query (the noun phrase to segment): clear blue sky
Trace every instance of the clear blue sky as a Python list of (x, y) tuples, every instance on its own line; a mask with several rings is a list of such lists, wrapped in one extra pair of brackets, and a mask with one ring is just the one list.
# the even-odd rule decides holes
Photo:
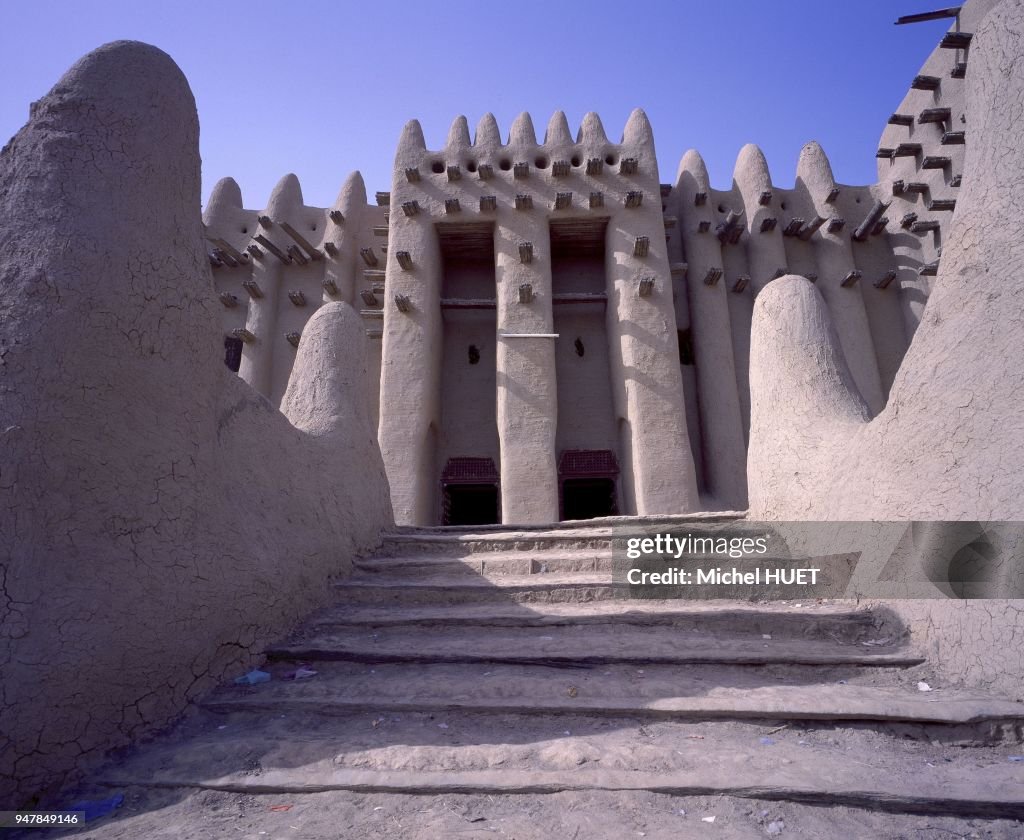
[(182, 67), (194, 91), (200, 116), (204, 201), (217, 178), (231, 174), (241, 185), (246, 206), (263, 207), (277, 178), (292, 170), (299, 176), (307, 203), (330, 206), (348, 171), (361, 169), (370, 192), (389, 189), (393, 147), (407, 118), (420, 119), (430, 148), (442, 146), (453, 116), (466, 114), (472, 129), (483, 112), (495, 113), (504, 137), (518, 112), (530, 111), (540, 136), (553, 110), (564, 109), (574, 133), (587, 110), (598, 111), (612, 140), (618, 140), (630, 109), (643, 106), (653, 122), (663, 182), (673, 180), (678, 161), (688, 148), (697, 147), (705, 157), (715, 186), (727, 188), (738, 149), (749, 141), (763, 147), (776, 184), (791, 186), (800, 147), (811, 138), (822, 142), (840, 182), (865, 183), (875, 180), (875, 147), (888, 115), (897, 107), (912, 78), (949, 23), (943, 21), (895, 27), (896, 16), (948, 6), (954, 0), (734, 0), (631, 0), (627, 2), (401, 2), (395, 1), (219, 2), (124, 0), (65, 2), (0, 0), (0, 134), (5, 142), (27, 119), (28, 109), (79, 56), (104, 42), (124, 38), (144, 40), (165, 49)]

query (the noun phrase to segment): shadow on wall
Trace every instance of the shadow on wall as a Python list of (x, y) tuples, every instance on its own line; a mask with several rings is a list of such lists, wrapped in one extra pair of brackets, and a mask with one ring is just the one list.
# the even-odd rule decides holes
[(219, 363), (223, 336), (200, 219), (197, 115), (186, 80), (168, 55), (144, 43), (115, 42), (86, 55), (32, 108), (30, 121), (0, 153), (0, 437), (0, 551), (3, 712), (0, 736), (0, 802), (26, 802), (114, 747), (127, 744), (176, 717), (194, 697), (255, 659), (269, 642), (327, 597), (327, 576), (349, 572), (353, 555), (374, 546), (392, 518), (382, 462), (362, 396), (362, 323), (347, 304), (325, 305), (307, 327), (281, 414)]

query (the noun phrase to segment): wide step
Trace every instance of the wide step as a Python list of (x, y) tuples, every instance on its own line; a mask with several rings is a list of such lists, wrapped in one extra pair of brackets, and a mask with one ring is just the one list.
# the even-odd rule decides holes
[(866, 646), (825, 639), (782, 639), (676, 631), (672, 628), (648, 628), (629, 625), (594, 625), (554, 627), (540, 633), (534, 628), (500, 627), (479, 627), (471, 634), (457, 628), (380, 627), (342, 628), (307, 633), (303, 638), (270, 647), (266, 653), (271, 659), (342, 660), (365, 662), (506, 662), (586, 665), (621, 662), (674, 664), (699, 663), (827, 665), (869, 665), (879, 667), (909, 667), (925, 661), (919, 653), (902, 644)]
[(642, 719), (839, 720), (954, 726), (982, 724), (966, 737), (994, 741), (1015, 737), (1024, 722), (1024, 704), (955, 689), (921, 693), (912, 677), (897, 685), (879, 686), (853, 672), (818, 674), (796, 669), (767, 683), (764, 676), (747, 668), (715, 666), (608, 666), (583, 670), (514, 665), (490, 666), (489, 671), (473, 665), (359, 665), (344, 663), (318, 663), (318, 678), (296, 682), (276, 681), (253, 687), (226, 686), (204, 704), (204, 708), (222, 713), (245, 712), (320, 714), (447, 712), (510, 714), (626, 716)]
[(502, 719), (436, 715), (356, 716), (318, 721), (296, 716), (261, 722), (259, 739), (252, 736), (252, 720), (243, 716), (213, 725), (170, 747), (152, 747), (105, 776), (105, 784), (196, 788), (253, 794), (272, 793), (295, 795), (334, 790), (426, 794), (466, 793), (545, 794), (566, 791), (649, 791), (677, 795), (722, 795), (860, 807), (913, 813), (992, 817), (1024, 817), (1024, 765), (1008, 760), (1010, 747), (990, 750), (982, 758), (963, 750), (924, 743), (895, 741), (877, 733), (844, 729), (841, 747), (831, 730), (770, 729), (750, 724), (652, 722), (639, 726), (631, 720), (508, 716)]

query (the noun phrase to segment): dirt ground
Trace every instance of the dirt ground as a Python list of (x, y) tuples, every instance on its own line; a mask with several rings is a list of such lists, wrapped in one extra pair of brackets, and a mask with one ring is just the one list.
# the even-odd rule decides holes
[(729, 797), (677, 797), (651, 793), (567, 792), (548, 795), (481, 796), (477, 795), (422, 796), (333, 792), (292, 796), (257, 796), (207, 791), (183, 792), (127, 789), (125, 803), (116, 814), (72, 835), (78, 840), (198, 840), (225, 838), (247, 840), (306, 840), (382, 838), (398, 840), (443, 840), (447, 838), (499, 838), (503, 840), (574, 840), (634, 838), (807, 838), (871, 838), (875, 840), (948, 840), (952, 838), (1024, 838), (1024, 823), (1006, 820), (965, 820), (957, 818), (878, 813), (843, 807), (824, 807)]

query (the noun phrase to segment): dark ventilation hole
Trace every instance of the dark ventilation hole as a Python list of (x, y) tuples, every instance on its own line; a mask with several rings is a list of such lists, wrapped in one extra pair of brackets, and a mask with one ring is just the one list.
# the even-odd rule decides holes
[(507, 171), (511, 169), (511, 162), (508, 158), (500, 159), (499, 166), (502, 171)]
[(694, 352), (692, 342), (691, 331), (688, 329), (677, 331), (679, 360), (681, 365), (690, 366), (694, 364)]
[(783, 210), (785, 210), (787, 206), (785, 201), (782, 201), (780, 204), (780, 208)]
[(315, 230), (317, 229), (315, 224), (314, 223), (311, 227), (312, 232), (313, 231), (317, 231)]
[(466, 163), (466, 170), (472, 173), (477, 171), (477, 166), (476, 162), (471, 160)]
[(857, 204), (861, 203), (861, 199), (858, 195), (855, 199), (855, 203), (857, 203)]
[(581, 164), (581, 160), (578, 155), (571, 158), (571, 165), (574, 167), (579, 167)]
[(616, 158), (614, 154), (608, 154), (605, 159), (606, 165), (613, 166), (616, 162)]
[(478, 364), (480, 360), (480, 352), (476, 345), (471, 344), (468, 349), (468, 358), (469, 364), (474, 365)]
[(440, 174), (445, 172), (445, 168), (444, 161), (436, 160), (432, 162), (431, 167), (432, 172), (436, 174)]
[(243, 343), (241, 339), (230, 336), (224, 338), (225, 356), (225, 364), (231, 371), (237, 373), (240, 368)]
[(548, 161), (546, 157), (542, 156), (538, 156), (535, 160), (535, 164), (538, 169), (545, 169), (548, 165)]
[(724, 213), (726, 212), (726, 208), (723, 204), (719, 204), (718, 208), (718, 212), (720, 213)]
[(583, 343), (580, 337), (576, 337), (574, 344), (575, 350), (578, 356), (583, 357), (585, 353), (585, 348)]
[(241, 230), (242, 233), (247, 233), (247, 228), (245, 227), (244, 226)]

